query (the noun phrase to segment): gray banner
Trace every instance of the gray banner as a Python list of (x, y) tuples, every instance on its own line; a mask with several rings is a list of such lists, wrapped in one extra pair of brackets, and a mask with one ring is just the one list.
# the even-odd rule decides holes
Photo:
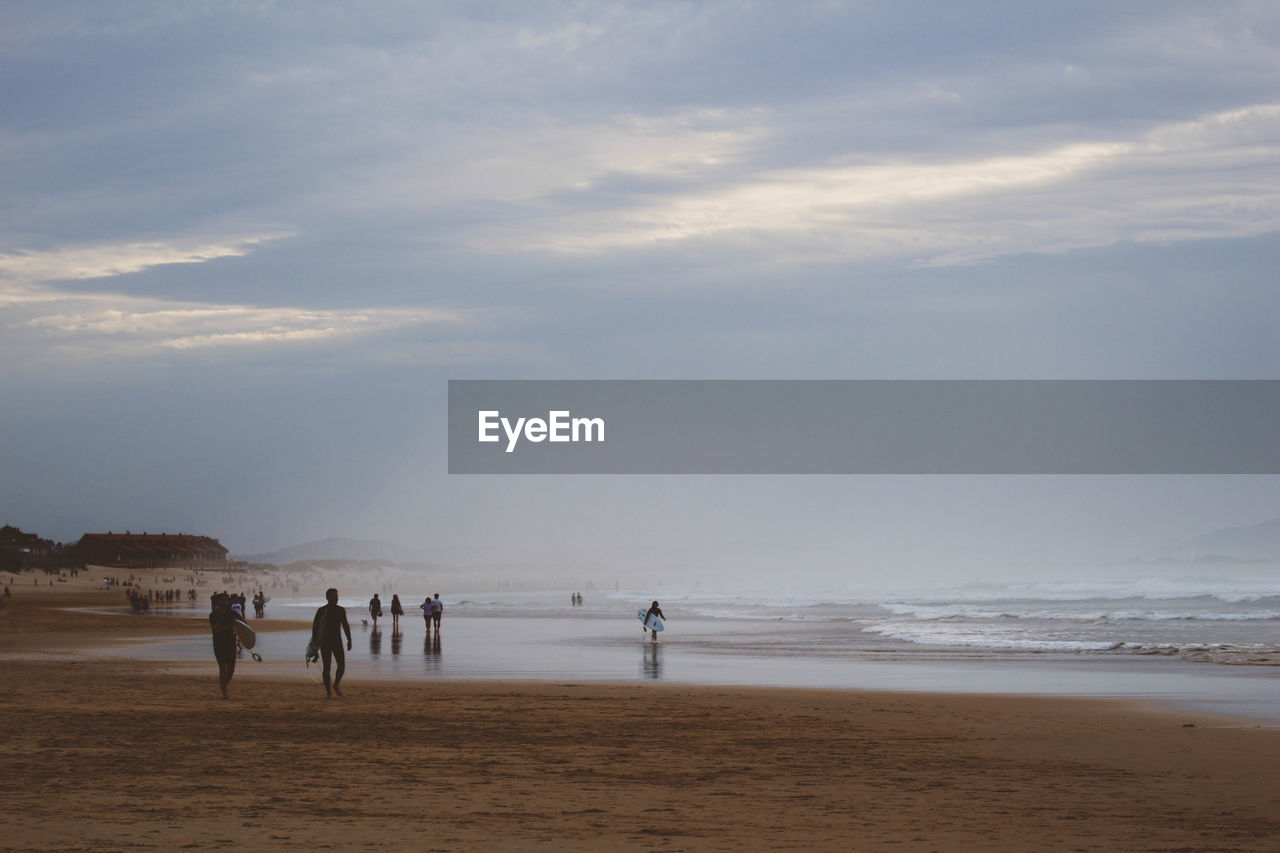
[(1003, 381), (868, 381), (450, 380), (449, 384), (449, 473), (462, 474), (1280, 474), (1280, 381)]

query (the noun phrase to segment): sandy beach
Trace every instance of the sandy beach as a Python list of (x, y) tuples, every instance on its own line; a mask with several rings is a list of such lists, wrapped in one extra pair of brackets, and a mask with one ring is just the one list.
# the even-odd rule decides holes
[(325, 701), (322, 689), (305, 678), (240, 664), (228, 702), (218, 698), (215, 664), (81, 657), (73, 649), (199, 629), (204, 617), (154, 619), (63, 610), (120, 602), (120, 591), (95, 592), (82, 583), (39, 588), (25, 575), (0, 614), (0, 651), (6, 686), (0, 702), (6, 772), (1, 780), (6, 850), (204, 849), (208, 848), (688, 850), (796, 849), (937, 850), (1280, 850), (1280, 730), (1252, 723), (1163, 711), (1119, 701), (641, 684), (363, 679), (350, 669), (343, 698)]

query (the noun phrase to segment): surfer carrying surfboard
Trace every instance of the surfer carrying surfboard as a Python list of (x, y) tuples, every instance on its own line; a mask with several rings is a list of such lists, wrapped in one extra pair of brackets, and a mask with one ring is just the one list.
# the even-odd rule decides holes
[[(338, 591), (334, 588), (329, 588), (326, 592), (327, 604), (317, 609), (312, 625), (312, 641), (319, 650), (323, 662), (322, 675), (326, 696), (331, 698), (333, 693), (343, 696), (339, 686), (345, 670), (345, 656), (342, 645), (342, 634), (346, 635), (346, 650), (351, 650), (352, 646), (351, 634), (345, 608), (338, 605)], [(331, 684), (331, 661), (336, 658), (337, 664)]]
[(234, 628), (235, 616), (231, 606), (231, 598), (225, 593), (214, 596), (213, 609), (209, 616), (215, 657), (218, 663), (220, 689), (224, 699), (228, 698), (227, 688), (234, 673), (236, 658), (236, 636)]
[(656, 619), (665, 621), (666, 618), (659, 606), (659, 602), (654, 600), (643, 621), (645, 625), (651, 626), (651, 642), (657, 642), (657, 633), (663, 623), (661, 622), (654, 623), (650, 617), (656, 617)]

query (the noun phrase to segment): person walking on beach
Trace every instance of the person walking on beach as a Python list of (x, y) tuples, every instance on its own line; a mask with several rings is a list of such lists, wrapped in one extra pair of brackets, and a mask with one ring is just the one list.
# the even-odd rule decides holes
[[(329, 588), (326, 592), (327, 604), (317, 609), (313, 622), (312, 633), (312, 642), (319, 650), (323, 661), (322, 676), (327, 698), (336, 692), (339, 697), (343, 695), (339, 686), (345, 670), (345, 656), (342, 645), (342, 637), (344, 632), (346, 637), (346, 650), (351, 650), (352, 646), (351, 634), (345, 608), (338, 605), (338, 591), (334, 588)], [(331, 685), (331, 661), (336, 658), (337, 662)]]
[(209, 616), (214, 652), (219, 668), (219, 683), (223, 699), (229, 699), (227, 689), (234, 673), (237, 642), (234, 627), (235, 616), (231, 608), (230, 596), (223, 594), (214, 597), (213, 608)]
[(420, 606), (423, 611), (424, 621), (428, 635), (430, 634), (432, 622), (432, 600), (430, 595), (428, 595)]
[[(666, 618), (659, 606), (659, 602), (654, 600), (646, 615), (645, 622), (648, 622), (649, 617), (655, 616), (665, 622)], [(651, 629), (651, 642), (657, 642), (657, 629)]]
[(369, 610), (373, 623), (376, 630), (378, 618), (382, 615), (382, 605), (378, 594), (375, 593), (369, 603)]
[(435, 593), (434, 598), (431, 602), (431, 613), (436, 632), (439, 632), (441, 623), (443, 608), (443, 604), (439, 598), (439, 594)]
[(398, 627), (398, 622), (399, 618), (404, 612), (400, 601), (397, 594), (393, 594), (391, 605), (391, 613), (393, 620), (393, 633)]

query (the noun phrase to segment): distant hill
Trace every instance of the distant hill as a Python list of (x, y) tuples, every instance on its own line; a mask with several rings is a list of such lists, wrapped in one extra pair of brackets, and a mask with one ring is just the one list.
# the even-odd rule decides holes
[(1232, 560), (1267, 561), (1280, 561), (1280, 517), (1273, 520), (1250, 526), (1222, 528), (1175, 545), (1162, 552), (1160, 556), (1171, 559), (1186, 560), (1221, 558)]
[(340, 537), (332, 537), (287, 547), (269, 553), (246, 555), (235, 555), (234, 559), (251, 562), (281, 565), (307, 560), (348, 560), (357, 561), (382, 560), (397, 563), (418, 563), (427, 561), (427, 556), (422, 550), (382, 540), (363, 540)]

